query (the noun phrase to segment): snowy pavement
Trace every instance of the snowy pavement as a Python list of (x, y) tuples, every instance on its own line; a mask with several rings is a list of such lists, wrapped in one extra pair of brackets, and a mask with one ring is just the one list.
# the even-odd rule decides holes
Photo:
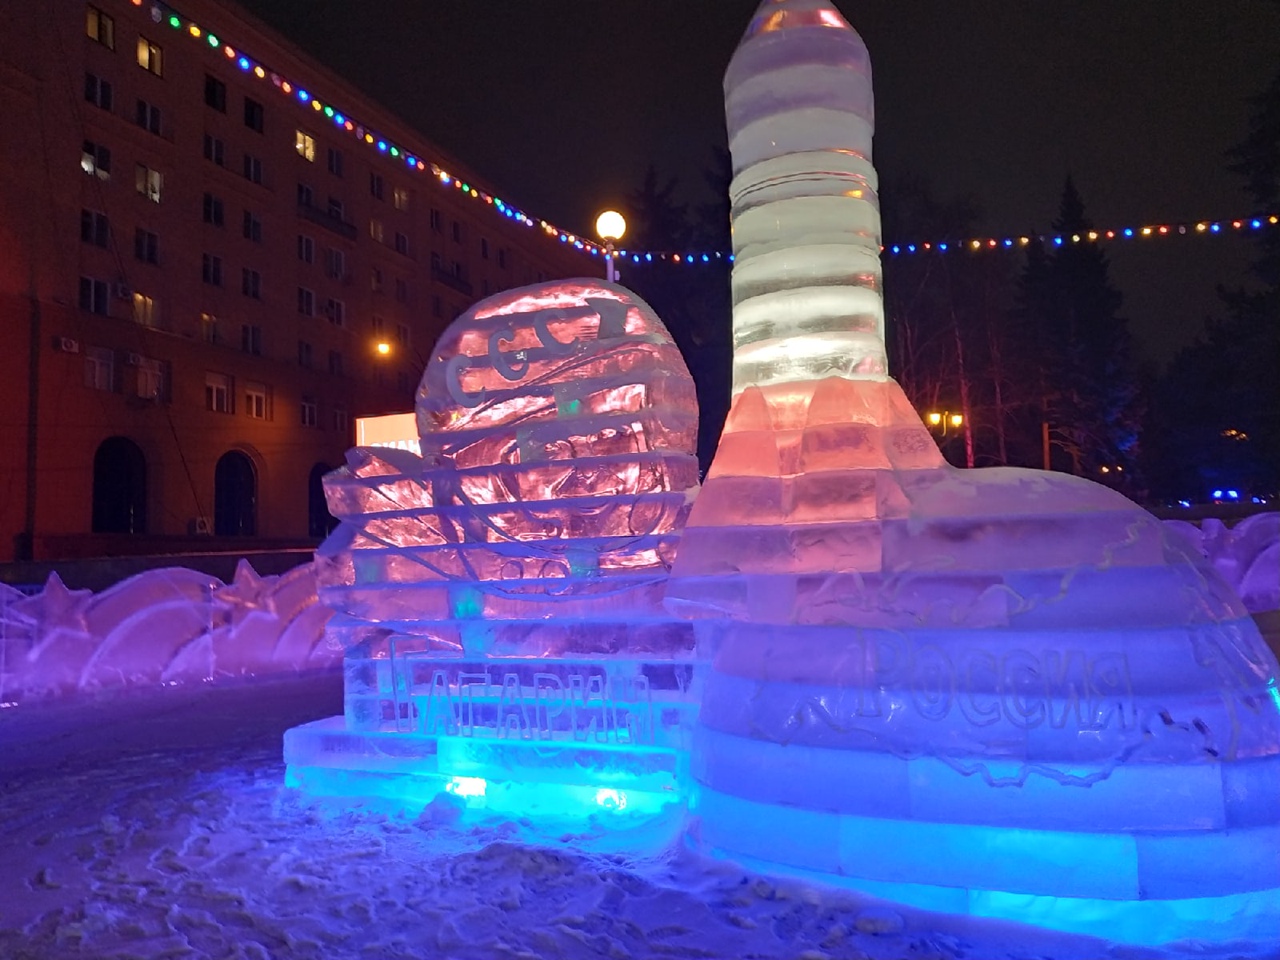
[(332, 676), (220, 688), (166, 690), (149, 697), (31, 706), (0, 712), (0, 952), (5, 960), (64, 958), (316, 958), (578, 958), (679, 957), (838, 958), (1061, 958), (1235, 955), (1193, 944), (1165, 955), (1015, 927), (893, 909), (845, 892), (755, 876), (725, 862), (709, 861), (677, 845), (657, 860), (575, 852), (564, 835), (529, 844), (528, 824), (465, 825), (447, 805), (405, 814), (370, 804), (309, 799), (283, 787), (282, 733), (300, 722), (340, 712), (340, 677)]

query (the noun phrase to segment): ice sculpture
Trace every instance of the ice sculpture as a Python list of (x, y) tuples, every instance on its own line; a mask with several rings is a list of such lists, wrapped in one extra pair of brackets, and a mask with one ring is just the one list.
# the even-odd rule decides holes
[(94, 596), (89, 590), (69, 590), (54, 572), (42, 591), (29, 597), (0, 584), (0, 704), (11, 706), (53, 696), (94, 694), (101, 691), (212, 682), (323, 669), (337, 664), (340, 650), (323, 644), (328, 610), (316, 604), (316, 583), (310, 563), (278, 576), (260, 577), (246, 560), (241, 560), (231, 583), (184, 567), (144, 571)]
[(693, 383), (674, 343), (650, 307), (621, 287), (588, 279), (523, 287), (482, 300), (441, 335), (416, 397), (422, 457), (404, 450), (357, 448), (325, 482), (331, 511), (342, 523), (318, 553), (323, 601), (336, 611), (329, 633), (345, 645), (345, 715), (294, 729), (284, 742), (289, 782), (314, 792), (384, 795), (422, 803), (446, 791), (488, 811), (559, 816), (603, 811), (651, 812), (681, 798), (695, 700), (692, 627), (666, 613), (662, 600), (668, 572), (698, 479), (694, 449), (697, 420)]
[(1280, 937), (1280, 702), (1276, 664), (1244, 607), (1214, 570), (1148, 513), (1106, 487), (1064, 475), (1017, 469), (958, 471), (947, 466), (917, 414), (885, 371), (876, 251), (880, 227), (871, 158), (871, 76), (865, 46), (828, 0), (765, 0), (752, 21), (724, 79), (733, 161), (735, 399), (712, 467), (691, 513), (669, 587), (670, 606), (697, 623), (699, 648), (713, 656), (694, 742), (693, 835), (706, 849), (769, 868), (809, 872), (892, 899), (950, 912), (1000, 917), (1135, 942)]

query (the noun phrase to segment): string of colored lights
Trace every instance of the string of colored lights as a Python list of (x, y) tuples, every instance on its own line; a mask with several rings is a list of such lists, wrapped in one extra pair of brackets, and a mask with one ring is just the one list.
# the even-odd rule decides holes
[[(529, 215), (439, 166), (421, 158), (339, 108), (293, 82), (239, 48), (225, 42), (171, 6), (161, 2), (149, 2), (152, 22), (164, 24), (221, 52), (242, 71), (272, 85), (338, 128), (381, 154), (403, 161), (408, 170), (429, 176), (439, 184), (492, 207), (499, 214), (525, 226), (539, 228), (544, 234), (593, 256), (605, 256), (606, 247)], [(881, 246), (881, 252), (893, 256), (966, 251), (975, 252), (1026, 247), (1033, 242), (1060, 247), (1072, 244), (1185, 235), (1214, 235), (1265, 229), (1280, 224), (1280, 215), (1270, 214), (1227, 220), (1205, 220), (1188, 223), (1164, 223), (1067, 234), (1048, 234), (971, 238), (953, 241), (898, 243)], [(620, 249), (615, 252), (617, 259), (641, 263), (703, 264), (734, 259), (732, 254), (718, 251), (707, 252), (635, 251)], [(143, 7), (147, 0), (130, 0), (135, 7)]]

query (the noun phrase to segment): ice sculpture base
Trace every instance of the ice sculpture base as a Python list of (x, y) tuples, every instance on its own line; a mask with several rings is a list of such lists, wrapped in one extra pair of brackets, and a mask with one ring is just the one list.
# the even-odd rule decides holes
[(407, 809), (426, 806), (442, 796), (454, 798), (465, 810), (516, 820), (535, 817), (543, 828), (552, 823), (580, 824), (595, 818), (607, 818), (611, 830), (637, 825), (659, 818), (672, 820), (674, 837), (683, 818), (684, 800), (676, 785), (687, 781), (687, 752), (633, 747), (623, 750), (594, 742), (544, 742), (502, 738), (413, 736), (395, 732), (350, 730), (342, 717), (331, 717), (290, 729), (285, 736), (286, 785), (314, 795), (387, 798)]
[(1185, 898), (1174, 900), (1114, 900), (1102, 898), (1051, 896), (905, 882), (884, 882), (811, 870), (732, 852), (705, 843), (695, 846), (702, 854), (730, 860), (750, 870), (851, 890), (891, 902), (931, 912), (1018, 923), (1072, 934), (1101, 937), (1113, 943), (1141, 946), (1187, 941), (1233, 945), (1244, 955), (1253, 955), (1257, 947), (1267, 950), (1280, 941), (1280, 924), (1273, 913), (1277, 891), (1256, 891), (1223, 896)]

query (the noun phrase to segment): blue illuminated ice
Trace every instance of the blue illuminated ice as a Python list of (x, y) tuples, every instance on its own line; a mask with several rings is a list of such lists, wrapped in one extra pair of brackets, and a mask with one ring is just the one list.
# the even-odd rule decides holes
[(769, 869), (798, 871), (934, 910), (1007, 918), (1140, 944), (1180, 939), (1280, 938), (1280, 703), (1276, 661), (1241, 602), (1211, 566), (1150, 515), (1114, 491), (1077, 478), (1025, 469), (952, 470), (885, 366), (878, 258), (879, 217), (871, 157), (871, 72), (865, 46), (828, 0), (765, 0), (725, 75), (733, 180), (735, 397), (716, 456), (688, 522), (669, 588), (669, 606), (697, 624), (700, 650), (712, 659), (694, 743), (693, 835), (706, 850)]

